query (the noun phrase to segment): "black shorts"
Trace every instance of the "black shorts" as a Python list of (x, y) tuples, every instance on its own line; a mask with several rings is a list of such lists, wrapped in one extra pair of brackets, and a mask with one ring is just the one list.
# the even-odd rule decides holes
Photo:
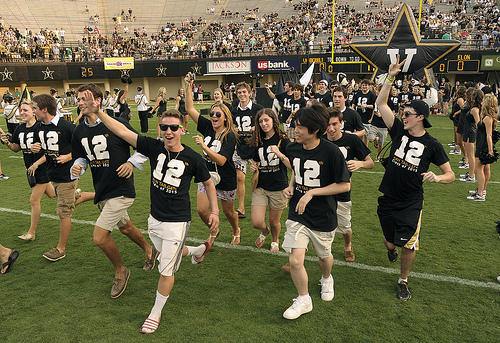
[(423, 199), (412, 199), (404, 201), (397, 201), (383, 195), (378, 198), (378, 204), (377, 212), (384, 236), (387, 241), (395, 245), (418, 251), (421, 220), (421, 216), (423, 203)]

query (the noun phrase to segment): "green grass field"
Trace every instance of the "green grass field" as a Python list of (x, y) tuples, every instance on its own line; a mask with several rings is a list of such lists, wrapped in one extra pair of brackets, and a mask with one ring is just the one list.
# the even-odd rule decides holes
[[(307, 253), (306, 265), (314, 310), (294, 321), (283, 319), (282, 314), (297, 295), (289, 275), (279, 269), (287, 261), (286, 253), (269, 254), (270, 239), (260, 250), (254, 246), (258, 233), (251, 225), (250, 215), (251, 194), (247, 191), (246, 202), (247, 218), (240, 221), (242, 236), (240, 246), (230, 246), (231, 230), (225, 217), (221, 216), (221, 235), (202, 265), (192, 265), (187, 258), (176, 275), (176, 283), (164, 310), (159, 330), (151, 335), (140, 335), (139, 329), (152, 307), (159, 275), (156, 268), (149, 272), (142, 271), (144, 257), (141, 250), (116, 230), (112, 235), (121, 250), (123, 263), (132, 270), (126, 292), (116, 300), (109, 296), (114, 275), (112, 265), (92, 241), (93, 223), (98, 216), (98, 208), (90, 202), (76, 207), (65, 259), (51, 263), (41, 256), (58, 242), (59, 224), (55, 211), (56, 199), (42, 198), (42, 214), (35, 242), (26, 242), (16, 238), (29, 228), (30, 193), (21, 156), (0, 145), (0, 159), (3, 171), (11, 179), (0, 182), (1, 244), (19, 251), (20, 255), (11, 272), (0, 277), (0, 342), (98, 342), (123, 341), (226, 342), (393, 342), (410, 341), (433, 342), (498, 342), (500, 338), (500, 286), (495, 279), (500, 273), (499, 257), (500, 245), (494, 222), (499, 219), (500, 163), (494, 164), (486, 202), (473, 202), (465, 198), (477, 185), (456, 181), (449, 185), (426, 183), (420, 247), (409, 281), (413, 299), (404, 303), (395, 297), (400, 262), (389, 264), (376, 211), (378, 188), (384, 169), (378, 162), (373, 170), (355, 172), (352, 179), (354, 264), (343, 262), (343, 239), (338, 234), (333, 244), (335, 289), (336, 295), (332, 302), (323, 302), (320, 297), (320, 271), (313, 249)], [(150, 169), (147, 163), (144, 170), (134, 172), (137, 197), (129, 212), (132, 221), (147, 235)], [(191, 187), (193, 218), (187, 244), (201, 244), (209, 234), (196, 213), (196, 188)], [(447, 118), (431, 116), (433, 127), (428, 131), (445, 145), (453, 140), (452, 122)], [(190, 120), (188, 128), (191, 134), (182, 137), (182, 142), (202, 152), (194, 143), (195, 124)], [(80, 180), (79, 188), (92, 190), (91, 174), (87, 172)], [(456, 177), (464, 171), (458, 168), (459, 156), (449, 156)], [(133, 106), (131, 125), (139, 129), (137, 112)], [(155, 137), (156, 117), (151, 119), (149, 136)], [(285, 231), (286, 209), (282, 217), (282, 238)], [(3, 119), (0, 128), (7, 129)]]

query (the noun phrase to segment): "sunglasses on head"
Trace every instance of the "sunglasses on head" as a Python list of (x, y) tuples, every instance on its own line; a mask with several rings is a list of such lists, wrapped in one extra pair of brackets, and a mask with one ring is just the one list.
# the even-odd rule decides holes
[(214, 111), (210, 112), (210, 117), (214, 116), (214, 114), (217, 118), (221, 118), (222, 114), (221, 112), (212, 112)]
[(183, 126), (184, 125), (174, 124), (176, 125), (160, 124), (159, 125), (161, 131), (166, 131), (170, 128), (171, 131), (174, 132), (176, 132), (180, 127), (182, 130)]

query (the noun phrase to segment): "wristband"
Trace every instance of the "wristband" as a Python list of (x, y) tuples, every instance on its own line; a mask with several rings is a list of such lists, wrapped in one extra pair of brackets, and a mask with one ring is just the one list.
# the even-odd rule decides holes
[(219, 213), (215, 212), (211, 212), (211, 214), (213, 214), (217, 216), (219, 216)]
[(393, 78), (391, 79), (388, 75), (385, 80), (388, 82), (390, 82), (392, 84), (395, 80), (395, 78)]

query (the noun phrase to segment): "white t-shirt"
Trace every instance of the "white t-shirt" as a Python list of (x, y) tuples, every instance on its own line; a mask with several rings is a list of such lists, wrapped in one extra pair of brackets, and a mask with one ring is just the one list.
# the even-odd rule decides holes
[(146, 111), (147, 109), (147, 105), (148, 101), (145, 95), (143, 94), (139, 94), (135, 95), (135, 102), (137, 105), (137, 110), (140, 111)]
[[(4, 116), (8, 117), (17, 106), (13, 104), (9, 104), (5, 106), (4, 111)], [(16, 114), (15, 114), (9, 119), (7, 119), (7, 122), (12, 124), (16, 124), (20, 122), (19, 121), (16, 116)]]

